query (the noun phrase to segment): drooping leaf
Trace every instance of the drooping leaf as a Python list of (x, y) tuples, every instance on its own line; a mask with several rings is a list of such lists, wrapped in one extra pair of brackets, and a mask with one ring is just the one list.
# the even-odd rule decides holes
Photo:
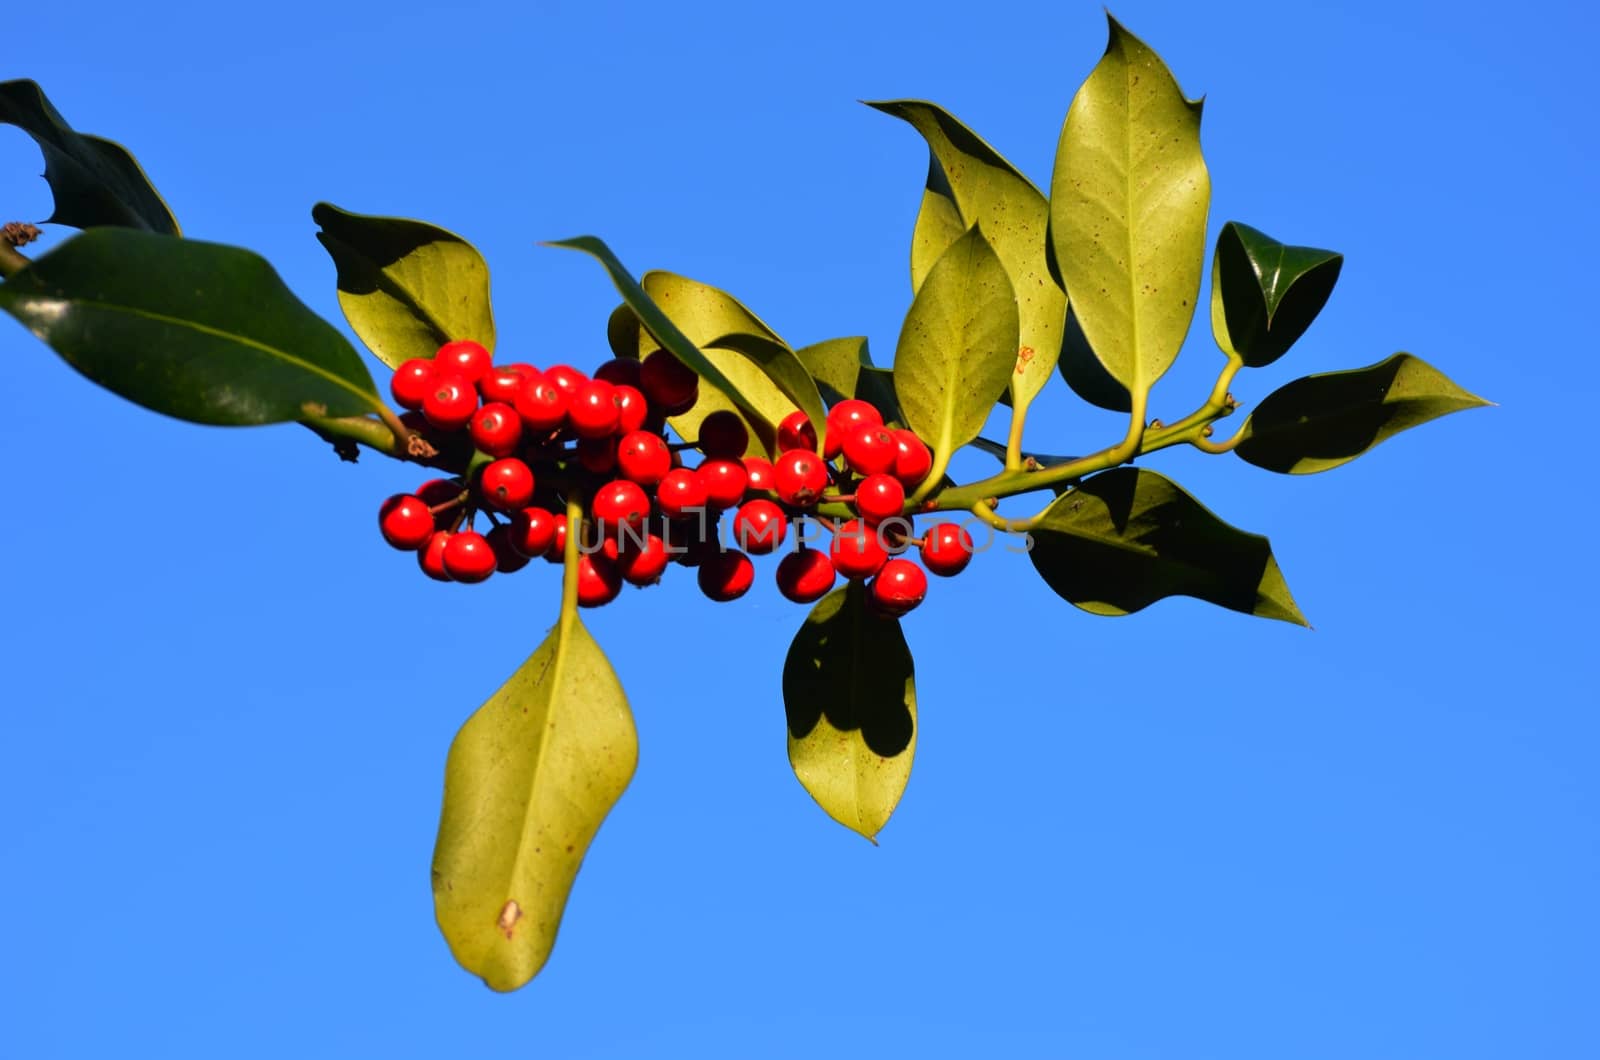
[(815, 382), (794, 351), (780, 341), (756, 334), (738, 332), (718, 337), (708, 344), (709, 348), (733, 350), (746, 358), (789, 399), (793, 407), (803, 412), (815, 426), (820, 453), (826, 433), (826, 410)]
[(1031, 560), (1050, 588), (1069, 602), (1091, 613), (1114, 616), (1135, 612), (1160, 599), (1175, 595), (1189, 595), (1229, 609), (1303, 625), (1308, 625), (1289, 592), (1266, 538), (1239, 530), (1221, 520), (1173, 482), (1152, 471), (1123, 466), (1093, 476), (1052, 502), (1032, 532)]
[(936, 459), (947, 456), (977, 436), (1000, 394), (1006, 389), (1013, 370), (1018, 324), (1017, 308), (1005, 268), (977, 225), (947, 249), (916, 294), (901, 331), (893, 372), (893, 384), (908, 425), (935, 451)]
[(1234, 452), (1249, 463), (1273, 471), (1294, 474), (1315, 473), (1345, 464), (1397, 433), (1449, 413), (1492, 404), (1464, 390), (1420, 358), (1400, 352), (1382, 362), (1364, 368), (1308, 376), (1284, 385), (1263, 400), (1247, 419)]
[(0, 285), (0, 305), (89, 379), (143, 406), (185, 420), (216, 425), (249, 425), (298, 420), (308, 415), (341, 416), (368, 413), (382, 405), (362, 359), (337, 330), (300, 302), (263, 258), (243, 249), (125, 228), (97, 227), (69, 239)]
[(912, 658), (897, 619), (879, 617), (870, 611), (864, 587), (858, 582), (829, 593), (815, 605), (791, 645), (784, 665), (783, 682), (790, 763), (803, 786), (832, 818), (872, 840), (889, 819), (908, 782), (916, 741), (916, 701)]
[(30, 80), (0, 81), (0, 122), (15, 125), (31, 136), (41, 148), (45, 163), (45, 178), (51, 188), (56, 208), (47, 222), (82, 228), (101, 226), (127, 227), (174, 236), (181, 235), (176, 219), (131, 153), (119, 144), (103, 138), (74, 131), (47, 98), (38, 84)]
[(1049, 275), (1045, 257), (1049, 205), (1044, 195), (1016, 168), (965, 125), (938, 106), (923, 101), (903, 100), (868, 104), (911, 124), (926, 140), (930, 153), (929, 173), (914, 232), (912, 254), (913, 289), (918, 291), (943, 251), (974, 225), (978, 225), (1007, 270), (1018, 306), (1019, 340), (1008, 395), (1025, 406), (1049, 380), (1057, 362), (1067, 302), (1065, 294)]
[[(1108, 15), (1111, 36), (1104, 56), (1074, 98), (1062, 130), (1052, 179), (1051, 228), (1055, 259), (1088, 345), (1107, 373), (1125, 389), (1144, 394), (1175, 360), (1190, 324), (1198, 296), (1203, 261), (1210, 182), (1199, 146), (1200, 103), (1188, 101), (1162, 59)], [(1063, 371), (1074, 368), (1063, 358)]]
[(1091, 348), (1076, 316), (1075, 307), (1069, 307), (1068, 316), (1064, 330), (1060, 362), (1062, 374), (1073, 391), (1082, 399), (1098, 407), (1116, 412), (1130, 412), (1132, 408), (1131, 396), (1127, 388), (1109, 373)]
[[(623, 690), (603, 653), (580, 621), (569, 593), (557, 626), (524, 665), (467, 721), (453, 742), (447, 760), (443, 808), (432, 870), (436, 919), (457, 960), (494, 990), (509, 991), (524, 985), (544, 966), (553, 945), (570, 889), (593, 837), (633, 776), (637, 760), (637, 735)], [(568, 579), (575, 577), (575, 548), (568, 555)]]
[(1226, 352), (1236, 352), (1248, 367), (1262, 367), (1276, 360), (1299, 339), (1326, 303), (1342, 268), (1343, 256), (1335, 252), (1283, 244), (1250, 227), (1229, 221), (1218, 236), (1212, 271), (1211, 322), (1216, 342)]
[(312, 218), (322, 228), (316, 235), (337, 265), (338, 300), (352, 329), (381, 361), (393, 368), (410, 358), (432, 358), (440, 346), (455, 339), (472, 339), (494, 352), (495, 327), (491, 310), (489, 272), (482, 255), (466, 240), (441, 228), (415, 220), (350, 213), (325, 202), (313, 206)]
[[(673, 298), (670, 311), (635, 280), (604, 242), (590, 235), (546, 244), (583, 251), (601, 263), (642, 327), (641, 347), (663, 347), (694, 371), (718, 393), (708, 393), (704, 386), (694, 409), (670, 422), (683, 438), (696, 438), (700, 421), (714, 410), (726, 407), (737, 411), (746, 421), (754, 437), (770, 450), (776, 436), (776, 425), (794, 406), (781, 390), (743, 355), (729, 350), (704, 349), (686, 333), (679, 320), (696, 322), (706, 330), (701, 342), (751, 327), (760, 327), (757, 333), (781, 341), (772, 331), (730, 297), (717, 290), (667, 273), (651, 273), (645, 278), (653, 285), (679, 286), (669, 281), (683, 281), (676, 295), (698, 288), (696, 295), (714, 292), (722, 299)], [(727, 308), (723, 298), (743, 313), (731, 325), (721, 313)]]

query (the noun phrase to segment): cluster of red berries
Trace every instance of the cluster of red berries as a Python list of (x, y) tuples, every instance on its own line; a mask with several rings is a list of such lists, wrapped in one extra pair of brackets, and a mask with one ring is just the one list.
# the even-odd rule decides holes
[[(665, 435), (665, 418), (689, 411), (698, 399), (699, 377), (664, 349), (639, 360), (612, 359), (589, 376), (565, 364), (541, 370), (525, 363), (495, 366), (483, 345), (462, 339), (442, 346), (435, 357), (400, 364), (390, 384), (405, 423), (468, 470), (455, 479), (437, 479), (383, 502), (379, 528), (391, 546), (416, 552), (422, 571), (440, 581), (476, 582), (520, 569), (534, 558), (562, 562), (567, 536), (566, 496), (587, 497), (588, 515), (580, 529), (577, 595), (582, 606), (598, 606), (616, 598), (624, 582), (642, 586), (658, 582), (671, 562), (694, 568), (705, 595), (723, 602), (741, 597), (754, 583), (752, 556), (776, 552), (796, 522), (798, 546), (779, 561), (775, 578), (781, 593), (794, 602), (812, 603), (832, 589), (838, 576), (870, 580), (870, 599), (885, 614), (902, 615), (923, 601), (928, 583), (922, 568), (899, 555), (916, 544), (928, 571), (948, 577), (965, 569), (973, 550), (971, 536), (955, 523), (941, 523), (914, 540), (905, 497), (931, 472), (932, 454), (913, 431), (886, 428), (878, 410), (864, 400), (842, 400), (829, 411), (824, 450), (819, 456), (815, 429), (803, 412), (794, 412), (779, 425), (777, 459), (746, 454), (751, 440), (742, 418), (724, 409), (705, 416), (693, 444), (670, 445)], [(833, 530), (827, 549), (807, 548), (803, 517), (824, 501), (850, 505), (855, 518), (819, 522)], [(718, 519), (730, 510), (734, 548), (721, 541)], [(681, 452), (697, 448), (703, 457), (694, 468), (683, 466)], [(472, 527), (479, 512), (492, 524), (483, 535)]]

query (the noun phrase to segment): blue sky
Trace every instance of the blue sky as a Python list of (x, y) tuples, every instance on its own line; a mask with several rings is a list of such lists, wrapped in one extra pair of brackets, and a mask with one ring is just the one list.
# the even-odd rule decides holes
[[(748, 598), (718, 608), (684, 576), (592, 615), (590, 625), (628, 688), (642, 740), (640, 771), (585, 862), (552, 963), (529, 989), (499, 997), (456, 967), (433, 925), (427, 874), (446, 749), (457, 726), (535, 646), (556, 611), (553, 568), (468, 588), (427, 583), (373, 532), (376, 504), (418, 474), (375, 459), (343, 466), (301, 429), (213, 430), (155, 417), (89, 385), (13, 323), (0, 322), (11, 397), (0, 433), (13, 465), (0, 764), (7, 848), (0, 877), (0, 1056), (612, 1057), (1013, 1056), (1124, 1058), (1562, 1058), (1600, 1055), (1600, 855), (1592, 444), (1595, 125), (1588, 99), (1593, 17), (1574, 3), (1531, 8), (1405, 2), (1340, 5), (1121, 3), (1113, 11), (1207, 101), (1203, 137), (1214, 185), (1211, 232), (1230, 219), (1348, 256), (1338, 290), (1302, 344), (1234, 388), (1248, 405), (1290, 378), (1413, 351), (1500, 406), (1427, 425), (1332, 473), (1295, 479), (1187, 451), (1151, 459), (1232, 523), (1268, 534), (1313, 633), (1177, 599), (1117, 621), (1080, 613), (1051, 595), (1022, 556), (988, 553), (907, 620), (922, 706), (916, 773), (878, 849), (827, 820), (788, 772), (778, 674), (803, 610), (779, 598), (767, 564)], [(307, 303), (338, 322), (332, 267), (313, 237), (312, 203), (424, 218), (470, 237), (491, 260), (503, 356), (597, 364), (614, 295), (598, 267), (535, 241), (593, 232), (635, 269), (668, 268), (730, 289), (795, 344), (864, 333), (886, 360), (910, 297), (906, 253), (926, 157), (913, 131), (855, 100), (921, 96), (948, 106), (1039, 182), (1047, 181), (1062, 115), (1105, 44), (1096, 4), (742, 5), (283, 3), (261, 7), (97, 1), (8, 12), (6, 75), (37, 78), (72, 123), (132, 147), (193, 237), (246, 245), (268, 256)], [(0, 215), (35, 220), (50, 212), (36, 149), (18, 130), (0, 126)], [(1029, 423), (1030, 446), (1069, 453), (1121, 430), (1054, 386)], [(1220, 362), (1202, 325), (1154, 396), (1156, 416), (1194, 406)]]

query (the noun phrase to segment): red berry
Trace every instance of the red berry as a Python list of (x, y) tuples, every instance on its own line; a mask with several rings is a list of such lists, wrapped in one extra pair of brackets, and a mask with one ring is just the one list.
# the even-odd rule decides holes
[(816, 549), (805, 548), (788, 554), (780, 561), (776, 573), (776, 579), (779, 590), (788, 599), (797, 603), (810, 603), (819, 599), (832, 589), (836, 579), (835, 570), (826, 553)]
[(501, 573), (512, 573), (526, 566), (530, 559), (516, 548), (512, 538), (513, 528), (512, 524), (498, 524), (485, 536), (495, 558), (497, 571)]
[(615, 401), (618, 411), (618, 423), (615, 434), (623, 435), (643, 428), (651, 416), (647, 400), (642, 392), (633, 386), (625, 384), (614, 385)]
[(784, 418), (779, 424), (777, 437), (779, 450), (783, 451), (795, 449), (815, 450), (817, 445), (816, 430), (804, 412), (796, 410)]
[(969, 563), (974, 552), (974, 545), (970, 534), (957, 523), (940, 523), (928, 531), (921, 548), (922, 559), (929, 572), (939, 576), (950, 577), (960, 573)]
[(641, 373), (640, 364), (637, 360), (617, 358), (601, 364), (592, 375), (595, 380), (602, 380), (617, 386), (639, 387)]
[(897, 451), (891, 473), (908, 489), (916, 487), (927, 477), (932, 467), (932, 455), (927, 445), (912, 431), (905, 429), (898, 429), (890, 432), (895, 442)]
[(877, 529), (858, 520), (849, 520), (839, 526), (830, 547), (830, 558), (835, 569), (847, 578), (856, 579), (868, 577), (878, 572), (884, 565), (888, 557), (885, 549), (878, 539)]
[(617, 447), (613, 439), (609, 437), (603, 438), (584, 438), (577, 441), (576, 452), (579, 463), (587, 470), (597, 474), (610, 473), (617, 465)]
[(880, 425), (859, 423), (848, 428), (843, 437), (843, 453), (852, 470), (864, 476), (886, 473), (894, 466), (898, 453), (898, 446), (890, 433)]
[(420, 568), (429, 577), (437, 581), (449, 582), (453, 580), (444, 564), (444, 554), (449, 542), (454, 535), (448, 530), (438, 530), (433, 533), (417, 554)]
[(754, 565), (746, 554), (735, 549), (722, 551), (708, 557), (701, 563), (697, 572), (697, 579), (702, 592), (711, 599), (718, 602), (727, 602), (738, 598), (748, 591), (754, 581)]
[(477, 383), (480, 394), (485, 402), (501, 402), (509, 405), (514, 403), (516, 396), (525, 384), (527, 378), (519, 367), (514, 365), (492, 366)]
[(510, 544), (523, 555), (530, 558), (545, 555), (550, 549), (556, 535), (556, 517), (546, 509), (535, 507), (526, 507), (515, 513), (508, 536)]
[(590, 381), (588, 376), (579, 370), (569, 365), (554, 365), (544, 371), (543, 375), (550, 382), (571, 401), (580, 387), (585, 383)]
[(563, 513), (558, 513), (553, 516), (554, 526), (549, 549), (545, 552), (545, 558), (549, 561), (555, 563), (563, 563), (568, 532), (568, 523), (567, 516)]
[(548, 432), (560, 428), (565, 422), (569, 404), (567, 396), (553, 383), (541, 374), (529, 378), (515, 399), (515, 407), (525, 426), (529, 431)]
[(442, 345), (435, 355), (434, 360), (441, 373), (458, 374), (472, 384), (476, 384), (491, 368), (492, 359), (488, 350), (480, 344), (471, 340), (456, 340)]
[(629, 480), (624, 479), (614, 481), (602, 487), (595, 495), (592, 506), (593, 513), (600, 526), (602, 534), (609, 537), (617, 535), (623, 527), (640, 528), (650, 511), (650, 499), (639, 485)]
[(746, 456), (743, 461), (747, 475), (747, 493), (752, 493), (772, 491), (774, 487), (773, 477), (774, 473), (773, 465), (766, 459), (754, 456)]
[(661, 480), (657, 488), (657, 501), (663, 513), (669, 518), (680, 518), (687, 514), (697, 513), (706, 509), (707, 499), (705, 482), (691, 469), (677, 468), (668, 472)]
[(532, 471), (525, 462), (516, 458), (501, 458), (490, 463), (481, 470), (478, 484), (479, 494), (488, 505), (503, 511), (510, 511), (524, 507), (531, 501), (535, 487), (535, 481)]
[[(430, 509), (442, 505), (459, 500), (464, 488), (458, 480), (434, 479), (426, 482), (415, 491), (415, 495)], [(445, 529), (454, 522), (456, 514), (455, 506), (440, 511), (434, 517), (435, 529)]]
[(460, 375), (448, 374), (437, 374), (423, 402), (422, 410), (429, 423), (440, 430), (453, 431), (467, 426), (478, 406), (478, 395), (470, 382)]
[(856, 507), (866, 521), (875, 523), (901, 514), (905, 498), (904, 488), (899, 480), (887, 474), (872, 474), (861, 480), (856, 489)]
[(795, 449), (782, 452), (773, 466), (773, 486), (779, 497), (784, 503), (803, 508), (814, 506), (828, 482), (826, 463), (815, 452), (803, 449)]
[(474, 445), (483, 452), (493, 456), (508, 456), (515, 450), (522, 434), (522, 421), (512, 406), (499, 401), (494, 401), (480, 407), (473, 415), (469, 428)]
[(414, 358), (405, 361), (396, 368), (390, 382), (391, 393), (397, 404), (406, 409), (420, 410), (437, 374), (437, 367), (431, 360), (424, 358)]
[(746, 489), (748, 477), (742, 463), (736, 460), (724, 459), (710, 459), (702, 462), (695, 472), (704, 484), (707, 501), (713, 508), (724, 509), (736, 506), (743, 497)]
[(755, 499), (746, 502), (740, 507), (733, 521), (734, 540), (740, 547), (751, 553), (761, 555), (768, 554), (776, 550), (785, 538), (787, 530), (786, 516), (780, 507), (771, 501), (763, 499)]
[(468, 530), (451, 535), (443, 550), (443, 566), (453, 580), (466, 583), (480, 582), (488, 578), (495, 570), (496, 558), (492, 548), (483, 535)]
[(672, 454), (663, 438), (655, 433), (640, 430), (636, 430), (624, 435), (617, 448), (617, 462), (623, 476), (644, 486), (656, 486), (672, 468)]
[(669, 556), (663, 538), (652, 533), (646, 535), (641, 543), (625, 545), (619, 552), (618, 564), (624, 579), (632, 584), (642, 586), (653, 584), (658, 581), (668, 565)]
[(394, 548), (409, 551), (416, 550), (424, 546), (435, 530), (434, 521), (427, 504), (415, 495), (403, 494), (389, 497), (380, 508), (380, 529), (386, 541)]
[(601, 606), (614, 600), (621, 590), (622, 576), (616, 563), (599, 553), (583, 553), (578, 557), (577, 576), (577, 593), (579, 605), (588, 608)]
[(912, 610), (922, 602), (927, 593), (927, 578), (921, 568), (911, 561), (897, 558), (888, 560), (870, 585), (871, 600), (879, 611), (890, 616), (898, 617)]
[(709, 557), (721, 550), (717, 522), (692, 517), (684, 520), (668, 522), (663, 529), (664, 541), (670, 558), (684, 567), (696, 567)]
[(845, 399), (832, 407), (828, 413), (828, 429), (830, 434), (836, 431), (842, 435), (848, 432), (850, 428), (862, 424), (882, 427), (883, 419), (878, 410), (868, 402), (857, 399)]
[(678, 415), (692, 407), (698, 396), (699, 379), (695, 372), (665, 349), (657, 349), (642, 361), (639, 386), (654, 407), (660, 408), (666, 415)]
[(749, 435), (747, 427), (738, 414), (728, 410), (718, 410), (707, 416), (699, 426), (697, 445), (707, 457), (728, 460), (736, 460), (743, 456), (748, 447)]
[(616, 431), (620, 416), (616, 401), (616, 390), (612, 385), (603, 381), (590, 380), (579, 386), (572, 396), (568, 411), (570, 422), (580, 437), (587, 438), (607, 437)]

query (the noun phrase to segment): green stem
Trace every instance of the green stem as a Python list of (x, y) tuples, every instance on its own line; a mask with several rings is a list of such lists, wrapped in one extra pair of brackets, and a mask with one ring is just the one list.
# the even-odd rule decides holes
[(987, 502), (979, 501), (969, 509), (973, 515), (997, 530), (1010, 533), (1024, 533), (1035, 527), (1043, 516), (1042, 512), (1032, 517), (1021, 520), (1009, 520), (997, 514)]
[(405, 459), (407, 454), (404, 445), (396, 442), (396, 437), (390, 428), (380, 421), (365, 416), (335, 417), (306, 416), (302, 423), (327, 441), (342, 437), (388, 456)]
[(0, 242), (0, 278), (8, 278), (30, 265), (30, 259), (5, 242)]
[(563, 560), (564, 565), (562, 602), (559, 622), (564, 632), (570, 627), (570, 622), (575, 619), (578, 605), (579, 545), (583, 529), (584, 507), (580, 499), (575, 496), (568, 499), (566, 507), (567, 529)]
[(1013, 406), (1005, 456), (1005, 468), (1009, 471), (1021, 470), (1024, 466), (1022, 451), (1023, 430), (1030, 400)]

